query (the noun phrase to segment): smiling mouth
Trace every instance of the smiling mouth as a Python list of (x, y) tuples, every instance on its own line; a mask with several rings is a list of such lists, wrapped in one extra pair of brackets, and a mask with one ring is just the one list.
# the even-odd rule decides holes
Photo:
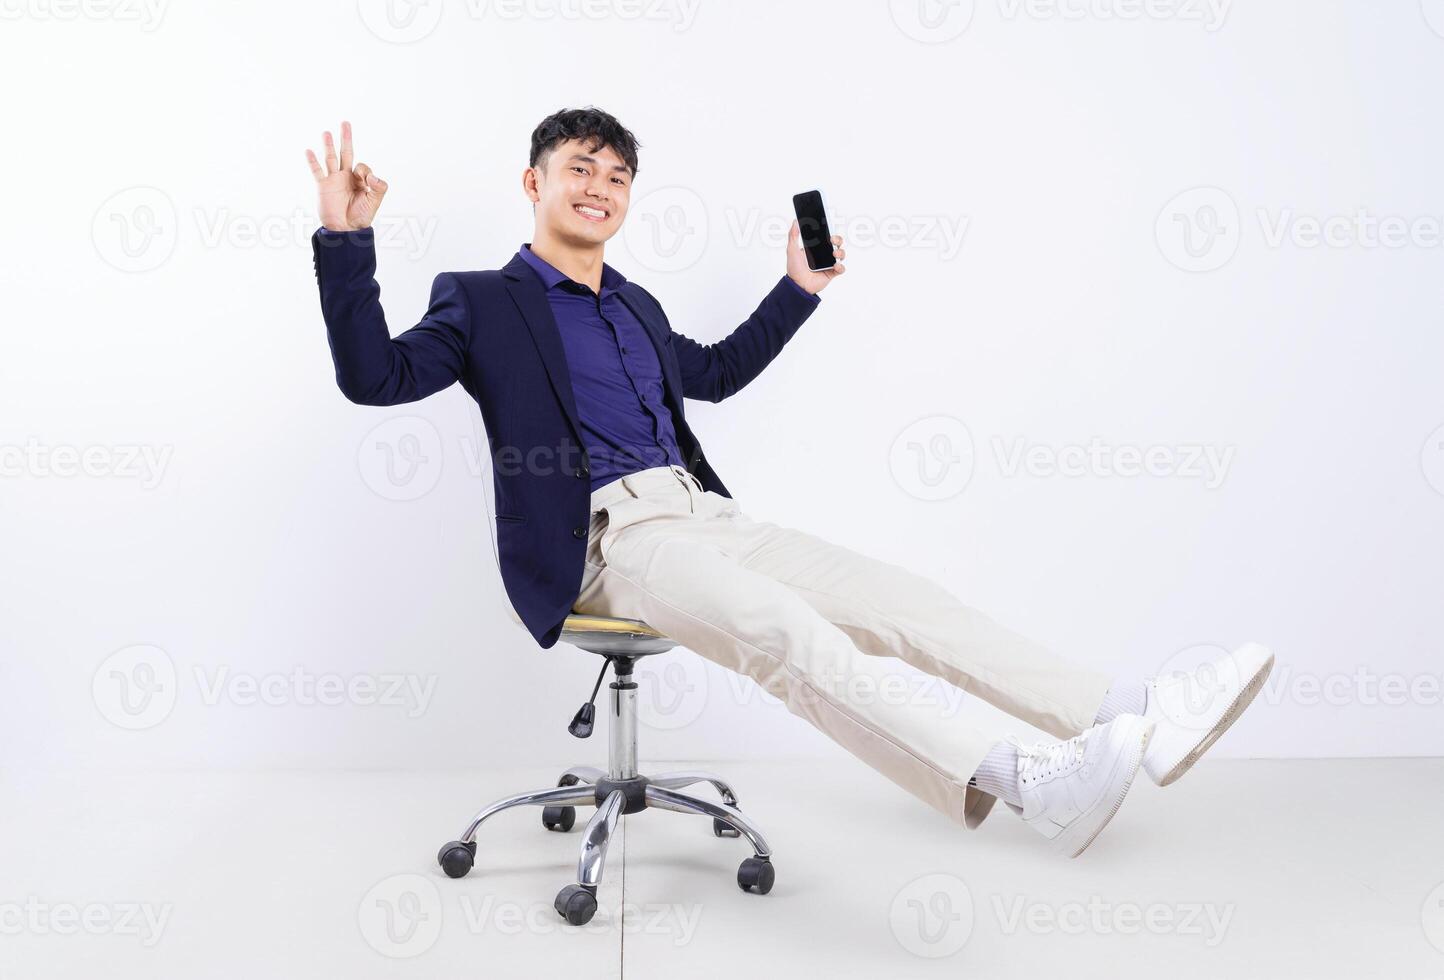
[(605, 221), (609, 216), (609, 212), (603, 209), (594, 207), (589, 205), (575, 205), (573, 210), (584, 218), (591, 221), (600, 222)]

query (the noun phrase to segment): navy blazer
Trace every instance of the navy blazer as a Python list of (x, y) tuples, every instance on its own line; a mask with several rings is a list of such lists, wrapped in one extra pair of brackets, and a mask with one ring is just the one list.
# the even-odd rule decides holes
[[(442, 272), (433, 280), (429, 308), (421, 322), (392, 339), (379, 302), (373, 229), (312, 236), (314, 265), (338, 386), (347, 399), (362, 405), (387, 406), (420, 400), (459, 381), (480, 407), (492, 457), (500, 572), (513, 608), (542, 648), (554, 645), (581, 589), (590, 517), (590, 475), (564, 349), (541, 280), (518, 253), (500, 271)], [(656, 347), (663, 375), (664, 394), (684, 460), (705, 489), (730, 497), (684, 418), (683, 397), (717, 402), (741, 390), (774, 359), (819, 303), (783, 276), (747, 320), (719, 342), (704, 345), (672, 330), (658, 300), (631, 280), (619, 292)]]

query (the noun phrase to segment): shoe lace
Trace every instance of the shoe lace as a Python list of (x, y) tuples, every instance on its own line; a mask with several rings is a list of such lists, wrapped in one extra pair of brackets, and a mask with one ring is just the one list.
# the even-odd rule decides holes
[(1014, 746), (1018, 755), (1018, 774), (1021, 783), (1026, 784), (1048, 776), (1076, 761), (1081, 762), (1084, 757), (1084, 746), (1087, 736), (1087, 732), (1064, 740), (1042, 742), (1026, 745), (1010, 734), (1005, 737), (1005, 741)]

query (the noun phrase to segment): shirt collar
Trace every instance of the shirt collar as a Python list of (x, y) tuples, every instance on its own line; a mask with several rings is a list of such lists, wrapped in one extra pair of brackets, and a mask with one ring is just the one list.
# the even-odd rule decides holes
[[(538, 274), (548, 291), (563, 282), (573, 282), (570, 278), (533, 252), (529, 243), (523, 243), (518, 251), (521, 256)], [(618, 289), (626, 283), (625, 276), (604, 262), (601, 280), (601, 293), (605, 294)]]

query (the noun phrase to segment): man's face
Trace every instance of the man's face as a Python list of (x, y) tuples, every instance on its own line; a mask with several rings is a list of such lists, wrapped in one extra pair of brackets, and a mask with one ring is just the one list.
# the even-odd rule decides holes
[(544, 230), (557, 240), (579, 247), (594, 246), (605, 242), (619, 230), (628, 208), (632, 175), (620, 156), (609, 146), (592, 151), (582, 141), (568, 140), (554, 148), (538, 167), (524, 171), (524, 188), (534, 203), (537, 232)]

